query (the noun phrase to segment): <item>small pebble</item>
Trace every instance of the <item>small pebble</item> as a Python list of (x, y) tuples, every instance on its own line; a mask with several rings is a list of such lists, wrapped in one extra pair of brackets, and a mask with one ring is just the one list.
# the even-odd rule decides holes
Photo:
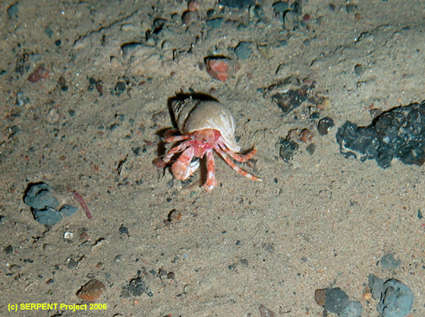
[(59, 203), (57, 199), (52, 195), (50, 186), (45, 183), (41, 182), (39, 183), (35, 183), (29, 184), (25, 192), (24, 197), (24, 203), (35, 209), (44, 209), (48, 207), (54, 209), (58, 207)]
[(383, 269), (389, 270), (393, 270), (397, 269), (400, 265), (401, 261), (395, 259), (392, 253), (390, 253), (385, 255), (380, 259), (379, 263)]
[(73, 238), (73, 233), (69, 231), (66, 231), (64, 234), (64, 239), (67, 240), (72, 240)]
[(309, 143), (311, 142), (313, 138), (313, 134), (309, 129), (305, 128), (303, 129), (302, 129), (298, 136), (299, 140), (304, 143)]
[(320, 135), (327, 135), (330, 129), (335, 126), (333, 119), (329, 117), (324, 117), (326, 118), (322, 118), (318, 123), (317, 128)]
[(74, 214), (78, 209), (77, 207), (71, 205), (65, 204), (59, 210), (59, 212), (63, 214), (65, 216), (70, 216)]
[(280, 138), (279, 143), (278, 141), (279, 149), (279, 155), (285, 162), (289, 162), (293, 157), (296, 151), (298, 150), (299, 146), (295, 141), (290, 140), (286, 138)]
[(7, 10), (8, 17), (11, 19), (16, 18), (18, 18), (19, 4), (19, 2), (16, 2), (8, 7)]
[(4, 248), (4, 252), (8, 255), (13, 253), (13, 249), (14, 250), (12, 245), (10, 245)]
[(338, 314), (338, 315), (342, 313), (342, 312), (349, 303), (349, 298), (347, 294), (342, 290), (339, 288), (333, 288), (329, 289), (326, 289), (326, 298), (324, 307), (327, 311)]
[(356, 64), (354, 67), (354, 72), (357, 76), (361, 76), (366, 70), (366, 69), (363, 65), (359, 64)]
[(255, 0), (219, 0), (219, 4), (223, 6), (231, 8), (235, 8), (240, 9), (247, 8), (250, 6), (255, 5)]
[(363, 308), (360, 302), (356, 301), (349, 301), (348, 303), (339, 315), (339, 317), (361, 317)]
[(16, 100), (15, 104), (18, 106), (22, 106), (26, 104), (30, 103), (30, 99), (24, 95), (25, 94), (21, 91), (18, 91), (16, 94)]
[(129, 236), (129, 232), (127, 227), (122, 224), (121, 225), (119, 229), (120, 236), (121, 235), (125, 235), (123, 234), (127, 235), (128, 238)]
[(316, 303), (320, 306), (324, 307), (326, 299), (326, 289), (316, 289), (315, 291), (315, 295), (314, 295)]
[(123, 81), (118, 81), (115, 86), (113, 91), (113, 95), (118, 96), (120, 96), (124, 91), (125, 93), (126, 87), (126, 83)]
[(41, 80), (41, 79), (45, 79), (47, 78), (49, 74), (48, 70), (45, 69), (43, 65), (40, 65), (29, 75), (28, 80), (29, 81), (33, 83), (35, 83)]
[(381, 294), (383, 289), (383, 285), (384, 281), (376, 276), (372, 274), (371, 273), (368, 277), (368, 286), (372, 293), (372, 297), (375, 299), (380, 299)]
[(247, 59), (251, 56), (252, 52), (252, 47), (251, 49), (252, 43), (243, 41), (244, 42), (240, 42), (235, 48), (234, 51), (238, 58), (243, 60)]
[(64, 92), (68, 90), (68, 86), (67, 86), (65, 78), (62, 76), (60, 76), (57, 83), (59, 88), (63, 91), (64, 91)]
[(91, 279), (91, 280), (81, 287), (76, 294), (79, 298), (89, 302), (93, 302), (97, 300), (102, 294), (105, 288), (105, 285), (100, 281), (96, 279)]
[(57, 109), (56, 108), (52, 108), (47, 115), (47, 117), (46, 119), (48, 123), (53, 124), (54, 124), (58, 122), (60, 118), (60, 115)]
[(216, 57), (207, 57), (205, 60), (207, 72), (208, 72), (210, 76), (223, 82), (224, 82), (228, 79), (229, 75), (230, 66), (229, 64), (230, 60), (226, 58)]
[(40, 210), (38, 209), (33, 209), (32, 212), (35, 220), (41, 224), (52, 226), (56, 224), (62, 220), (62, 214), (57, 211), (56, 209), (48, 207), (48, 208)]
[(139, 276), (138, 277), (131, 280), (127, 286), (123, 287), (123, 290), (121, 295), (122, 297), (139, 296), (145, 293), (150, 297), (154, 296), (153, 295), (153, 294), (146, 285), (143, 279)]
[(54, 33), (50, 27), (51, 26), (46, 26), (44, 30), (44, 32), (50, 39), (54, 34)]

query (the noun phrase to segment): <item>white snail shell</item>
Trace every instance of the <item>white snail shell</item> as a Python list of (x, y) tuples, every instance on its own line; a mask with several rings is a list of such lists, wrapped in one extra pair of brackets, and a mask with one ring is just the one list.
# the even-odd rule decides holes
[(185, 134), (205, 129), (214, 129), (219, 131), (224, 140), (227, 147), (232, 151), (238, 153), (241, 149), (235, 138), (235, 124), (234, 119), (230, 111), (219, 102), (208, 100), (201, 100), (190, 98), (188, 98), (183, 101), (179, 101), (172, 103), (171, 107), (174, 115), (177, 126), (181, 134)]

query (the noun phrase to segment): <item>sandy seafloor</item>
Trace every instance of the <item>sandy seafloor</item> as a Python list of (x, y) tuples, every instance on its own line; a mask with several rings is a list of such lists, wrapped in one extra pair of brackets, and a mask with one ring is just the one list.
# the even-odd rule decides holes
[[(272, 1), (257, 1), (265, 11), (260, 23), (246, 9), (220, 9), (215, 0), (200, 1), (199, 11), (183, 24), (181, 18), (188, 5), (183, 1), (76, 1), (20, 0), (15, 10), (7, 11), (16, 1), (0, 2), (0, 174), (0, 247), (0, 316), (260, 316), (259, 305), (263, 305), (277, 316), (322, 316), (323, 309), (313, 299), (316, 288), (339, 287), (363, 306), (363, 316), (377, 317), (376, 300), (365, 298), (368, 274), (397, 279), (409, 286), (416, 298), (410, 316), (425, 316), (425, 220), (418, 217), (418, 210), (424, 213), (425, 181), (423, 166), (408, 166), (394, 160), (388, 169), (379, 168), (375, 162), (343, 158), (335, 138), (336, 131), (347, 119), (364, 126), (372, 121), (371, 108), (383, 110), (425, 100), (425, 2), (420, 0), (302, 1), (302, 13), (287, 21), (291, 30), (284, 30), (278, 17), (273, 17)], [(199, 185), (199, 173), (186, 184), (174, 180), (169, 170), (163, 173), (152, 165), (158, 150), (158, 131), (171, 125), (166, 102), (179, 91), (209, 93), (231, 109), (237, 125), (236, 134), (244, 150), (254, 145), (258, 150), (254, 163), (243, 167), (264, 179), (259, 184), (234, 173), (220, 158), (216, 162), (217, 188), (206, 194)], [(81, 210), (48, 229), (35, 221), (22, 195), (30, 182), (47, 182), (62, 201), (77, 205), (69, 191), (78, 191), (86, 200), (94, 217), (89, 220)], [(325, 136), (318, 135), (315, 122), (307, 117), (308, 102), (287, 115), (261, 89), (290, 77), (315, 85), (309, 93), (326, 98), (319, 115), (332, 117), (336, 126)], [(96, 303), (107, 303), (106, 312), (36, 311), (8, 312), (8, 304), (33, 303), (82, 304), (76, 293), (92, 277), (104, 282), (105, 290)], [(312, 130), (315, 150), (311, 155), (303, 144), (288, 163), (280, 159), (277, 144), (292, 128)], [(225, 83), (213, 78), (205, 71), (204, 57), (223, 54), (238, 66)], [(139, 272), (147, 291), (138, 296), (126, 297), (122, 290)], [(233, 49), (241, 40), (251, 42), (252, 54), (246, 59), (238, 58)], [(385, 270), (378, 261), (389, 252), (402, 262), (395, 270)], [(27, 79), (40, 64), (49, 74), (35, 83)], [(217, 28), (204, 25), (210, 9), (212, 17), (223, 17), (224, 22)], [(151, 37), (145, 33), (155, 28), (154, 19), (164, 18), (166, 26)], [(133, 42), (143, 43), (124, 57), (120, 45)], [(64, 232), (73, 232), (72, 240), (64, 239)], [(89, 83), (98, 82), (98, 89)]]

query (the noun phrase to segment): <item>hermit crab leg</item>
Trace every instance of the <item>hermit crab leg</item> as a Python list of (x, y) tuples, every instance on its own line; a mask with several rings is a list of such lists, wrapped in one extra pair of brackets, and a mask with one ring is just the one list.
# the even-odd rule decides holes
[(194, 148), (190, 146), (183, 151), (183, 152), (173, 164), (172, 163), (171, 169), (172, 173), (176, 179), (181, 180), (186, 180), (193, 172), (193, 167), (195, 166), (192, 166), (191, 162), (194, 156)]
[(165, 138), (164, 141), (164, 142), (169, 143), (182, 141), (191, 138), (191, 136), (189, 135), (179, 135), (175, 136), (170, 136)]
[(215, 163), (214, 159), (213, 152), (212, 150), (207, 150), (209, 151), (206, 151), (207, 174), (207, 178), (205, 183), (203, 186), (205, 190), (209, 192), (210, 191), (216, 186), (217, 182), (215, 176)]
[(230, 150), (224, 143), (225, 142), (222, 142), (218, 143), (221, 149), (227, 154), (232, 157), (235, 161), (243, 163), (248, 161), (249, 160), (256, 154), (257, 151), (254, 147), (252, 150), (245, 154), (238, 154)]
[(215, 146), (217, 147), (214, 147), (215, 151), (219, 154), (228, 165), (238, 173), (252, 180), (257, 181), (262, 181), (261, 179), (247, 172), (236, 165), (228, 156), (223, 150), (221, 150), (219, 146)]
[(183, 151), (188, 147), (190, 146), (190, 142), (188, 141), (186, 141), (170, 149), (167, 153), (163, 159), (156, 159), (154, 162), (155, 165), (160, 168), (164, 168), (169, 162), (175, 154)]

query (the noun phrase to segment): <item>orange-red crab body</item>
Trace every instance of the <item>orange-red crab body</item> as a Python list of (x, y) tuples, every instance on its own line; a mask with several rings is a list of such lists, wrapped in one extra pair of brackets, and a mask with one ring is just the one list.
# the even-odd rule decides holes
[(210, 191), (216, 186), (215, 169), (215, 165), (213, 153), (214, 151), (220, 155), (227, 164), (240, 174), (252, 180), (261, 180), (238, 167), (230, 158), (239, 162), (245, 162), (251, 158), (256, 152), (255, 148), (245, 155), (239, 154), (240, 148), (235, 140), (234, 133), (235, 129), (234, 120), (230, 112), (219, 103), (212, 101), (202, 101), (189, 98), (182, 102), (177, 102), (172, 105), (172, 110), (175, 116), (176, 122), (181, 135), (167, 137), (164, 141), (168, 143), (175, 142), (181, 142), (169, 150), (163, 159), (156, 160), (155, 164), (159, 167), (165, 167), (177, 153), (181, 153), (175, 162), (171, 166), (172, 173), (176, 179), (185, 180), (199, 168), (199, 160), (192, 161), (195, 157), (200, 159), (205, 157), (207, 164), (207, 175), (204, 187), (206, 191)]

